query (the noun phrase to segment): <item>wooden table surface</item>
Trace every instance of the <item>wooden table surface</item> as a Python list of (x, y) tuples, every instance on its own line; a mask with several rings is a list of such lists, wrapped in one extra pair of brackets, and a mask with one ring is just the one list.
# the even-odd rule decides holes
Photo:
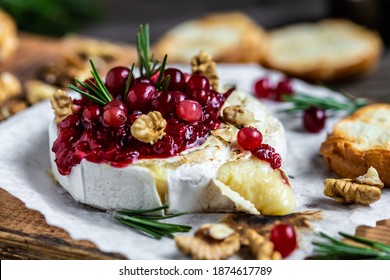
[[(125, 257), (114, 252), (108, 253), (100, 251), (94, 244), (86, 240), (80, 241), (73, 240), (66, 231), (60, 228), (51, 226), (46, 223), (42, 214), (36, 211), (26, 208), (23, 202), (14, 197), (4, 190), (0, 188), (0, 203), (1, 207), (0, 216), (0, 259), (123, 259)], [(390, 52), (385, 52), (381, 60), (380, 66), (376, 72), (363, 79), (334, 84), (334, 86), (356, 95), (369, 97), (380, 100), (385, 100), (389, 101), (390, 93)], [(35, 58), (34, 64), (44, 63), (58, 55), (58, 41), (54, 40), (50, 40), (45, 42), (45, 50), (40, 49), (40, 53), (45, 53), (45, 59), (40, 58), (39, 53), (31, 53), (29, 55)], [(28, 41), (23, 43), (20, 55), (26, 55), (27, 49), (22, 49), (38, 43), (41, 38), (29, 37)], [(21, 62), (18, 69), (19, 74), (32, 75), (31, 68), (27, 67)], [(383, 232), (383, 226), (387, 226), (383, 234), (389, 238), (389, 221), (383, 221), (378, 223)], [(369, 232), (368, 236), (377, 236), (372, 233), (370, 228), (359, 228), (361, 235)], [(386, 241), (390, 243), (390, 239)]]

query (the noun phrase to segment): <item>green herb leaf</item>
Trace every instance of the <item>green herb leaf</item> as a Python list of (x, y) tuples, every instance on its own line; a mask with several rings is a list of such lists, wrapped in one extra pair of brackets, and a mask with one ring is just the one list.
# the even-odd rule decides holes
[(166, 219), (176, 217), (188, 213), (182, 213), (170, 215), (163, 216), (153, 215), (142, 215), (145, 214), (167, 209), (168, 205), (163, 206), (144, 210), (131, 210), (125, 209), (116, 211), (114, 217), (117, 221), (130, 227), (136, 230), (144, 233), (151, 237), (158, 239), (165, 237), (173, 238), (173, 233), (178, 232), (187, 232), (191, 230), (191, 227), (186, 225), (175, 224), (158, 222), (157, 220)]
[(132, 80), (134, 68), (135, 64), (133, 63), (130, 70), (128, 77), (126, 81), (125, 93), (124, 94), (124, 101), (126, 101), (128, 92), (130, 88), (131, 78)]
[(383, 243), (370, 240), (365, 238), (349, 235), (345, 233), (340, 232), (339, 234), (343, 237), (347, 239), (352, 240), (363, 246), (361, 246), (350, 244), (344, 241), (338, 240), (329, 236), (324, 233), (320, 232), (319, 236), (328, 242), (313, 242), (315, 255), (308, 258), (311, 259), (377, 259), (390, 260), (390, 246)]

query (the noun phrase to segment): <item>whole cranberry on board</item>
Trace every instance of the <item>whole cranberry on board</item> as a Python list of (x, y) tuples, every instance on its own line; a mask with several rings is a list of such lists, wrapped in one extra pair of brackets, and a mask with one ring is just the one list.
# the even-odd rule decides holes
[(290, 78), (285, 77), (275, 84), (272, 84), (268, 76), (259, 79), (255, 81), (254, 86), (254, 95), (261, 99), (266, 99), (274, 101), (282, 102), (283, 100), (282, 95), (293, 95), (294, 92)]
[(305, 110), (304, 109), (303, 119), (303, 123), (304, 127), (308, 132), (317, 133), (323, 130), (324, 129), (327, 117), (325, 112), (326, 111), (322, 109), (317, 107), (311, 107)]
[(297, 240), (296, 233), (294, 229), (291, 225), (282, 223), (279, 223), (272, 228), (270, 236), (270, 240), (273, 242), (274, 246), (274, 250), (279, 252), (282, 256), (284, 258), (290, 255), (297, 247)]

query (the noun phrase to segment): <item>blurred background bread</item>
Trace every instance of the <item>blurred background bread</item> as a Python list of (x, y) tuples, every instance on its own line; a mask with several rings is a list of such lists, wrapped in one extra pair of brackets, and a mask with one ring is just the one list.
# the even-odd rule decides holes
[(366, 173), (367, 169), (372, 165), (377, 170), (380, 178), (386, 186), (390, 187), (390, 174), (389, 170), (390, 164), (390, 104), (374, 104), (365, 107), (357, 111), (353, 114), (343, 119), (336, 124), (333, 131), (322, 145), (320, 149), (320, 153), (323, 157), (326, 163), (335, 173), (344, 178), (355, 178)]
[(264, 64), (268, 67), (282, 71), (288, 74), (306, 79), (318, 81), (327, 81), (360, 75), (370, 72), (376, 68), (382, 49), (382, 42), (380, 36), (375, 32), (346, 20), (326, 20), (316, 23), (307, 23), (290, 25), (270, 31), (267, 43), (267, 48), (264, 57)]
[(169, 63), (188, 63), (193, 56), (199, 53), (199, 50), (203, 50), (212, 55), (217, 62), (258, 62), (262, 59), (264, 45), (267, 39), (267, 35), (263, 28), (257, 24), (249, 17), (243, 13), (237, 12), (211, 14), (201, 18), (183, 22), (170, 30), (158, 40), (154, 47), (155, 54), (159, 57), (163, 57), (167, 52)]
[(17, 31), (16, 25), (14, 21), (5, 11), (0, 8), (0, 63), (1, 63), (7, 59), (12, 56), (13, 52), (14, 53), (18, 46), (18, 42)]

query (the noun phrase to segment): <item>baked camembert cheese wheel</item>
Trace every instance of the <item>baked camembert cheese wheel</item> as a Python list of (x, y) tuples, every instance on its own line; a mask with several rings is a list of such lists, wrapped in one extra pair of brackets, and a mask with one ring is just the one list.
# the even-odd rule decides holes
[[(115, 67), (108, 72), (104, 84), (91, 61), (93, 78), (83, 82), (79, 81), (79, 87), (71, 87), (84, 95), (82, 99), (72, 99), (64, 91), (59, 91), (53, 96), (51, 103), (56, 115), (56, 121), (49, 125), (52, 167), (55, 178), (77, 201), (104, 209), (147, 209), (169, 204), (168, 212), (214, 212), (241, 211), (253, 214), (285, 215), (295, 209), (295, 200), (288, 177), (282, 167), (281, 158), (287, 153), (283, 126), (258, 100), (243, 92), (233, 89), (218, 92), (214, 62), (204, 53), (195, 59), (199, 64), (193, 66), (192, 76), (173, 67), (164, 69), (166, 58), (157, 71), (141, 63), (141, 76), (135, 79), (129, 67)], [(141, 29), (139, 37), (142, 41), (146, 34)], [(145, 57), (145, 50), (141, 50), (140, 57)]]

